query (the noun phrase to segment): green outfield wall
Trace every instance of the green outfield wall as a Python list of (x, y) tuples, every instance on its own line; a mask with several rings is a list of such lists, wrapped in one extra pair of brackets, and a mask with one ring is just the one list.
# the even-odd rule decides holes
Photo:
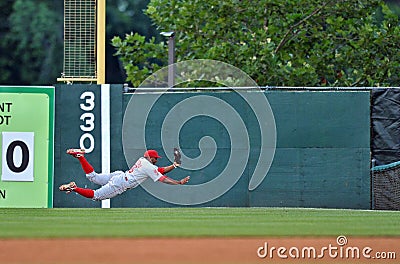
[(260, 185), (258, 190), (248, 193), (251, 206), (286, 206), (342, 208), (370, 208), (370, 127), (369, 92), (354, 92), (344, 91), (342, 92), (272, 92), (267, 95), (274, 111), (276, 120), (278, 140), (276, 153), (273, 164), (264, 182)]
[[(179, 146), (186, 157), (193, 159), (202, 155), (201, 151), (214, 151), (209, 147), (199, 148), (204, 142), (212, 139), (216, 147), (213, 159), (199, 170), (180, 168), (170, 173), (170, 177), (179, 179), (187, 175), (191, 176), (190, 184), (198, 186), (211, 182), (229, 166), (233, 172), (242, 172), (235, 184), (215, 198), (202, 203), (194, 203), (187, 206), (277, 206), (370, 209), (371, 204), (370, 151), (370, 91), (251, 91), (266, 97), (272, 110), (276, 127), (276, 148), (271, 167), (267, 170), (260, 185), (250, 191), (249, 184), (264, 146), (259, 123), (265, 121), (234, 91), (170, 92), (157, 96), (153, 93), (124, 93), (122, 85), (101, 86), (97, 85), (56, 85), (55, 163), (54, 186), (54, 207), (101, 207), (102, 203), (89, 200), (74, 194), (67, 195), (57, 191), (58, 184), (73, 180), (83, 187), (97, 188), (87, 181), (78, 161), (65, 154), (67, 148), (85, 147), (91, 150), (86, 156), (98, 172), (106, 170), (126, 170), (133, 164), (127, 164), (143, 154), (143, 148), (123, 139), (122, 132), (133, 138), (140, 137), (134, 132), (144, 130), (146, 146), (157, 150), (164, 157), (159, 160), (159, 166), (169, 165), (172, 151), (163, 138), (175, 135), (179, 140)], [(173, 108), (184, 102), (188, 102), (200, 96), (229, 104), (236, 117), (243, 121), (243, 128), (248, 136), (249, 150), (243, 144), (229, 141), (233, 132), (228, 129), (232, 124), (214, 118), (209, 114), (214, 105), (192, 103), (192, 110), (200, 113), (183, 122), (175, 134), (166, 123)], [(111, 199), (111, 207), (162, 207), (183, 206), (158, 198), (142, 186)], [(132, 113), (129, 120), (123, 120), (131, 98), (135, 98), (136, 109), (148, 108), (151, 103), (145, 123), (140, 123), (141, 118)], [(247, 161), (244, 165), (229, 160), (232, 149), (248, 154)], [(125, 159), (124, 152), (128, 148), (136, 156)], [(133, 130), (124, 131), (124, 123), (132, 122)], [(176, 119), (183, 118), (186, 112), (177, 111)], [(193, 200), (200, 193), (192, 192)], [(181, 195), (177, 187), (176, 196)], [(108, 127), (110, 133), (104, 133)], [(232, 114), (227, 110), (226, 115)]]
[[(105, 85), (102, 91), (102, 86), (98, 85), (77, 84), (71, 85), (65, 85), (56, 85), (56, 100), (55, 145), (54, 202), (54, 207), (102, 207), (101, 203), (85, 199), (75, 194), (66, 195), (66, 194), (58, 191), (58, 186), (67, 182), (74, 181), (80, 186), (90, 188), (97, 188), (98, 186), (92, 183), (87, 180), (78, 161), (70, 156), (65, 154), (68, 148), (84, 148), (88, 151), (87, 158), (97, 172), (128, 169), (123, 156), (121, 138), (122, 130), (122, 117), (124, 113), (122, 97), (123, 95), (122, 85)], [(107, 106), (105, 115), (105, 104)], [(107, 93), (103, 92), (107, 89)]]
[(53, 153), (54, 131), (54, 87), (16, 87), (0, 86), (0, 142), (2, 153), (1, 158), (0, 203), (0, 207), (4, 207), (45, 208), (53, 206)]

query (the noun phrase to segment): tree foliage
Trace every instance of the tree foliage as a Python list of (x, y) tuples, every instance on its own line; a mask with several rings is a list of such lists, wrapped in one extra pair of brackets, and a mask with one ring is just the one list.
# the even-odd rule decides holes
[(0, 63), (1, 67), (6, 69), (5, 73), (0, 74), (0, 81), (12, 84), (42, 84), (47, 83), (49, 76), (55, 80), (62, 65), (62, 60), (59, 59), (62, 54), (62, 18), (52, 11), (54, 7), (52, 1), (39, 1), (18, 0), (6, 2), (7, 7), (11, 9), (7, 21), (8, 30), (3, 39), (2, 49), (7, 50), (4, 54), (4, 59)]
[[(63, 70), (63, 16), (64, 0), (42, 0), (38, 1), (26, 0), (0, 0), (0, 7), (0, 54), (0, 83), (13, 85), (34, 84), (46, 85), (54, 84)], [(137, 32), (142, 35), (147, 36), (156, 35), (156, 30), (151, 24), (150, 18), (142, 12), (150, 0), (107, 0), (107, 11), (106, 66), (107, 70), (106, 79), (108, 83), (123, 83), (126, 76), (123, 67), (120, 67), (118, 60), (113, 54), (115, 52), (114, 48), (110, 43), (111, 38), (116, 35), (122, 35), (129, 31)]]
[[(3, 83), (11, 78), (12, 74), (10, 67), (12, 66), (8, 52), (8, 46), (5, 40), (10, 29), (9, 23), (8, 23), (7, 19), (0, 19), (0, 39), (3, 41), (0, 41), (0, 54), (3, 54), (0, 57), (0, 83)], [(11, 13), (13, 0), (5, 0), (0, 2), (0, 18), (7, 18), (9, 13)]]
[[(176, 55), (177, 61), (196, 59), (210, 59), (219, 60), (235, 66), (246, 72), (261, 86), (400, 86), (400, 53), (398, 47), (400, 40), (400, 30), (399, 19), (382, 0), (290, 0), (286, 1), (264, 0), (236, 0), (228, 1), (210, 0), (206, 1), (196, 0), (181, 1), (177, 0), (151, 0), (145, 12), (151, 19), (159, 31), (176, 31)], [(124, 39), (114, 36), (112, 43), (126, 71), (128, 80), (136, 87), (149, 75), (167, 64), (167, 47), (166, 42), (157, 43), (154, 38), (146, 40), (142, 35), (132, 33), (126, 35)]]
[(113, 36), (122, 36), (127, 32), (134, 32), (147, 37), (151, 37), (157, 35), (156, 28), (152, 26), (151, 22), (149, 17), (145, 15), (143, 11), (149, 2), (149, 0), (107, 0), (107, 8), (106, 6), (107, 14), (107, 41), (106, 52), (107, 56), (106, 60), (107, 76), (107, 83), (123, 83), (126, 77), (124, 68), (116, 57), (113, 55), (115, 51), (113, 46), (111, 45), (110, 41)]

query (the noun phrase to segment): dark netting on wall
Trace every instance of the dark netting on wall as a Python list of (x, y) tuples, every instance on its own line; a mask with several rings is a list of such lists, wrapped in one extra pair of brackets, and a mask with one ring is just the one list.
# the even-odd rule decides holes
[(389, 210), (400, 210), (400, 161), (386, 165), (378, 166), (372, 168), (373, 193), (373, 197), (374, 209)]
[(394, 210), (400, 210), (400, 120), (400, 89), (396, 88), (381, 88), (377, 89), (372, 89), (371, 96), (371, 153), (373, 162), (376, 166), (372, 168), (373, 201), (375, 209)]

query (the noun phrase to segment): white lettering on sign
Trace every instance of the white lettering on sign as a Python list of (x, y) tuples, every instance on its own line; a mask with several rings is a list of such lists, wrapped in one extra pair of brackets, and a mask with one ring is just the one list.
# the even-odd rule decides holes
[(84, 102), (80, 104), (80, 108), (85, 112), (79, 117), (82, 122), (80, 126), (81, 131), (84, 132), (81, 136), (79, 141), (80, 147), (86, 150), (86, 153), (89, 153), (93, 151), (95, 147), (95, 142), (94, 137), (91, 133), (95, 127), (95, 117), (92, 112), (95, 106), (95, 97), (94, 93), (90, 91), (86, 91), (81, 94), (80, 98)]

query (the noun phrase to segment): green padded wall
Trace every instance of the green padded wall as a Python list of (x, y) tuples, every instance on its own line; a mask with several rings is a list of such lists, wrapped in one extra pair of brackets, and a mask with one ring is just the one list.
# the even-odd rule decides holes
[[(54, 207), (100, 207), (101, 203), (84, 198), (74, 193), (68, 194), (58, 191), (59, 185), (75, 180), (79, 187), (97, 188), (98, 186), (88, 181), (78, 161), (65, 153), (66, 149), (71, 148), (80, 148), (80, 140), (83, 140), (85, 148), (94, 148), (86, 157), (98, 173), (101, 172), (102, 150), (101, 117), (101, 85), (76, 84), (70, 85), (64, 84), (56, 85), (56, 105), (55, 110), (56, 114), (55, 129), (55, 144), (54, 162), (55, 166), (54, 181)], [(119, 169), (121, 165), (125, 166), (122, 152), (121, 133), (123, 109), (122, 100), (122, 85), (110, 85), (110, 123), (111, 153), (107, 153), (112, 161), (110, 170)]]
[[(99, 207), (101, 203), (96, 203), (90, 200), (82, 198), (74, 193), (68, 194), (59, 191), (58, 187), (62, 184), (74, 181), (81, 187), (95, 188), (95, 185), (86, 180), (85, 175), (78, 161), (65, 153), (68, 148), (80, 148), (80, 138), (87, 133), (92, 135), (94, 139), (94, 150), (88, 155), (88, 159), (97, 170), (101, 165), (101, 158), (100, 101), (100, 86), (96, 85), (89, 85), (80, 84), (69, 85), (65, 84), (56, 86), (56, 106), (55, 110), (56, 114), (55, 131), (55, 152), (54, 195), (54, 207)], [(84, 120), (81, 120), (82, 115), (86, 113), (92, 113), (94, 116), (94, 127), (92, 131), (82, 131), (81, 125), (85, 125)], [(93, 94), (93, 109), (89, 111), (83, 110), (81, 105), (90, 107), (85, 101)], [(86, 145), (84, 146), (89, 147), (89, 141), (85, 139)]]
[(271, 92), (267, 95), (275, 115), (278, 136), (276, 153), (273, 164), (266, 178), (259, 188), (250, 194), (250, 205), (255, 206), (285, 206), (308, 207), (347, 208), (358, 208), (369, 209), (371, 196), (370, 183), (370, 95), (368, 91), (362, 92)]
[[(169, 150), (163, 148), (161, 140), (161, 128), (166, 116), (176, 104), (192, 97), (202, 95), (215, 97), (230, 104), (240, 116), (244, 123), (249, 136), (250, 154), (242, 175), (231, 189), (217, 198), (195, 206), (260, 206), (350, 208), (371, 209), (370, 150), (370, 91), (272, 91), (258, 92), (267, 97), (275, 118), (277, 139), (275, 155), (270, 170), (266, 171), (264, 181), (254, 190), (249, 191), (249, 182), (260, 153), (261, 136), (258, 122), (257, 117), (239, 95), (233, 92), (200, 92), (184, 93), (178, 92), (163, 94), (151, 108), (146, 124), (136, 124), (146, 130), (146, 143), (149, 148), (155, 148), (164, 158), (160, 159), (158, 165), (163, 166), (171, 164), (166, 155)], [(54, 183), (54, 207), (99, 207), (101, 203), (92, 201), (73, 194), (67, 195), (56, 190), (60, 184), (74, 179), (79, 185), (95, 188), (85, 177), (79, 163), (64, 153), (68, 147), (79, 147), (79, 140), (83, 134), (81, 117), (85, 112), (80, 106), (82, 93), (91, 91), (95, 96), (95, 106), (91, 111), (95, 117), (94, 128), (91, 132), (95, 140), (95, 148), (87, 157), (97, 171), (100, 171), (102, 153), (100, 123), (101, 119), (100, 102), (101, 95), (99, 85), (57, 85), (56, 91), (55, 170)], [(177, 169), (168, 175), (173, 178), (180, 178), (191, 174), (191, 184), (199, 184), (211, 181), (225, 168), (230, 154), (231, 143), (225, 125), (205, 115), (201, 115), (188, 120), (181, 128), (179, 132), (180, 147), (185, 155), (194, 158), (200, 154), (198, 145), (201, 138), (207, 136), (213, 138), (218, 148), (215, 157), (210, 164), (200, 170), (188, 171), (184, 169)], [(123, 85), (112, 85), (110, 92), (111, 152), (102, 155), (109, 155), (112, 170), (126, 170), (133, 164), (127, 164), (124, 156), (122, 137), (123, 122), (126, 108), (132, 96), (136, 97), (137, 107), (143, 107), (155, 94), (122, 94)], [(176, 205), (158, 199), (139, 186), (111, 200), (111, 207), (170, 207)], [(144, 151), (133, 144), (124, 147), (135, 151), (136, 155), (130, 159), (136, 160)], [(208, 106), (202, 105), (193, 110), (203, 113)], [(232, 165), (234, 170), (240, 171), (239, 165)], [(193, 198), (200, 194), (192, 193)]]
[[(172, 106), (179, 102), (192, 96), (205, 95), (217, 97), (231, 104), (244, 120), (250, 137), (251, 153), (246, 169), (236, 185), (221, 197), (198, 206), (277, 206), (343, 208), (370, 208), (370, 178), (369, 174), (370, 154), (370, 92), (328, 91), (330, 92), (269, 91), (265, 92), (274, 114), (277, 132), (277, 143), (275, 156), (271, 167), (262, 183), (253, 191), (248, 190), (249, 179), (252, 173), (260, 151), (260, 136), (256, 117), (239, 96), (231, 92), (187, 93), (169, 93), (162, 96), (152, 108), (146, 128), (146, 140), (151, 148), (155, 148), (165, 157), (164, 150), (161, 146), (160, 134), (162, 122)], [(199, 155), (198, 143), (200, 138), (206, 135), (214, 138), (218, 146), (216, 157), (210, 165), (199, 171), (176, 170), (169, 176), (179, 178), (188, 174), (192, 176), (191, 184), (198, 184), (212, 180), (226, 165), (230, 144), (226, 131), (222, 125), (214, 120), (203, 116), (194, 118), (187, 122), (180, 132), (180, 146), (185, 154), (192, 157)], [(140, 187), (112, 199), (112, 207), (159, 207), (174, 205), (155, 198)], [(125, 107), (132, 95), (126, 94), (123, 98)], [(133, 94), (141, 97), (143, 102), (151, 95), (141, 94)], [(170, 161), (160, 159), (159, 166), (168, 165)]]

